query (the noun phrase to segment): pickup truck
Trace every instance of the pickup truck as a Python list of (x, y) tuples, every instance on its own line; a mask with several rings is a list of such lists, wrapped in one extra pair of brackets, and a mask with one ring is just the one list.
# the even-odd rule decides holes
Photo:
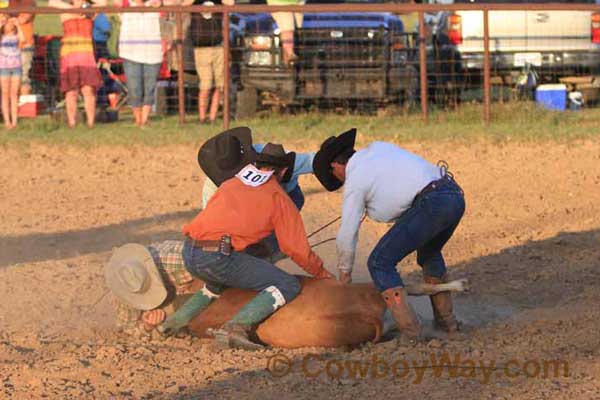
[[(492, 75), (505, 76), (525, 68), (534, 68), (542, 77), (555, 79), (569, 75), (594, 72), (600, 65), (600, 13), (588, 11), (571, 11), (514, 10), (509, 11), (489, 11), (489, 24), (491, 67)], [(472, 76), (480, 76), (483, 68), (483, 11), (459, 11), (454, 13), (442, 12), (430, 19), (433, 33), (443, 40), (445, 46), (451, 47), (458, 51), (462, 64), (462, 68)], [(479, 0), (458, 0), (457, 3), (484, 3)], [(595, 4), (593, 0), (576, 0), (575, 3), (586, 3)], [(518, 1), (514, 0), (510, 3), (522, 3), (530, 6), (532, 2)], [(539, 4), (546, 3), (551, 1), (539, 0), (532, 3)], [(485, 3), (505, 2), (507, 1), (485, 0)]]
[[(235, 118), (251, 117), (261, 106), (277, 104), (282, 106), (345, 102), (363, 102), (372, 105), (395, 104), (414, 97), (418, 90), (418, 71), (414, 63), (416, 56), (414, 36), (405, 32), (403, 23), (400, 17), (391, 13), (352, 13), (340, 11), (335, 13), (304, 13), (304, 24), (295, 32), (295, 47), (298, 59), (294, 65), (285, 65), (282, 61), (282, 50), (277, 26), (269, 14), (245, 15), (239, 18), (242, 35), (242, 61), (240, 65), (240, 81), (234, 105)], [(364, 2), (380, 2), (383, 0), (360, 0)]]

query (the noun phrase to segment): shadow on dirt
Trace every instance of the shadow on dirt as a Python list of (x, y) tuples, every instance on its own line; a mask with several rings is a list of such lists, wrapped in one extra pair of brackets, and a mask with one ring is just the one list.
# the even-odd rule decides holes
[[(516, 317), (523, 311), (531, 309), (550, 309), (564, 304), (600, 283), (598, 251), (600, 244), (600, 229), (590, 231), (570, 233), (564, 232), (545, 240), (528, 242), (518, 246), (508, 248), (496, 253), (451, 266), (450, 271), (450, 278), (469, 278), (471, 291), (455, 295), (455, 310), (458, 317), (472, 326), (482, 326), (495, 321)], [(413, 303), (418, 312), (427, 319), (433, 319), (427, 297), (420, 297)], [(407, 278), (416, 281), (420, 279), (420, 274), (414, 273)]]
[[(0, 268), (15, 264), (63, 259), (93, 253), (108, 251), (125, 243), (133, 243), (148, 244), (155, 241), (183, 239), (180, 229), (183, 225), (195, 217), (200, 210), (180, 211), (144, 218), (89, 229), (50, 233), (36, 233), (17, 236), (0, 236)], [(321, 188), (315, 189), (309, 188), (303, 191), (306, 197), (325, 191)], [(168, 226), (176, 226), (176, 229), (157, 230), (161, 225)]]
[[(189, 221), (197, 214), (198, 210), (181, 211), (128, 221), (120, 224), (114, 224), (83, 230), (76, 230), (54, 233), (36, 233), (19, 236), (0, 236), (0, 267), (21, 263), (35, 262), (61, 259), (79, 256), (91, 253), (97, 253), (111, 250), (113, 247), (132, 242), (146, 244), (161, 240), (182, 238), (180, 228), (185, 223)], [(177, 227), (173, 229), (160, 229), (165, 226)]]

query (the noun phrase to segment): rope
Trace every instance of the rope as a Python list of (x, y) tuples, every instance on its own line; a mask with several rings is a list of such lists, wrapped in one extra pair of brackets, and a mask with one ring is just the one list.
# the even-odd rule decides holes
[(339, 216), (337, 217), (321, 227), (316, 230), (307, 236), (307, 240), (308, 239), (318, 233), (331, 225), (341, 219), (341, 216)]
[(335, 240), (336, 240), (336, 237), (333, 237), (323, 240), (311, 245), (310, 247), (313, 248), (325, 243)]
[[(321, 231), (335, 222), (340, 219), (341, 219), (341, 216), (331, 221), (314, 232), (307, 236), (307, 239), (314, 235), (315, 234)], [(312, 248), (316, 247), (320, 245), (331, 241), (336, 240), (336, 237), (333, 237), (323, 240), (309, 246)], [(360, 222), (361, 223), (365, 220), (367, 215), (365, 213), (362, 218)]]

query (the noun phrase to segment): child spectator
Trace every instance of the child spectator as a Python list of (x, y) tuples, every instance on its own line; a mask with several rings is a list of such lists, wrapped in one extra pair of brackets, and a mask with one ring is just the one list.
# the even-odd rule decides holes
[(4, 120), (5, 127), (9, 129), (15, 128), (17, 124), (18, 104), (19, 89), (21, 81), (22, 67), (20, 44), (23, 40), (23, 34), (20, 28), (16, 17), (5, 18), (4, 16), (0, 21), (0, 85), (2, 97), (2, 113)]
[(96, 60), (102, 58), (106, 59), (110, 58), (107, 43), (110, 37), (111, 33), (112, 25), (106, 14), (102, 13), (95, 14), (93, 25), (93, 39), (94, 49)]
[[(34, 33), (33, 25), (34, 19), (34, 15), (30, 13), (18, 13), (17, 20), (23, 34), (23, 40), (20, 44), (21, 50), (22, 70), (21, 83), (21, 87), (20, 91), (21, 95), (27, 95), (31, 93), (31, 81), (30, 72), (32, 68), (32, 65), (35, 48)], [(35, 7), (37, 3), (33, 0), (9, 0), (10, 7)]]

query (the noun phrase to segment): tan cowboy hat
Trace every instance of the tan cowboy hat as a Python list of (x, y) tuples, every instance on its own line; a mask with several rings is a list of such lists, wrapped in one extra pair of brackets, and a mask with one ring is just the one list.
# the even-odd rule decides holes
[(151, 310), (161, 305), (167, 297), (167, 291), (164, 285), (163, 280), (150, 252), (146, 247), (138, 244), (130, 243), (114, 249), (112, 256), (105, 266), (104, 272), (106, 283), (109, 288), (117, 298), (127, 305), (140, 310)]

